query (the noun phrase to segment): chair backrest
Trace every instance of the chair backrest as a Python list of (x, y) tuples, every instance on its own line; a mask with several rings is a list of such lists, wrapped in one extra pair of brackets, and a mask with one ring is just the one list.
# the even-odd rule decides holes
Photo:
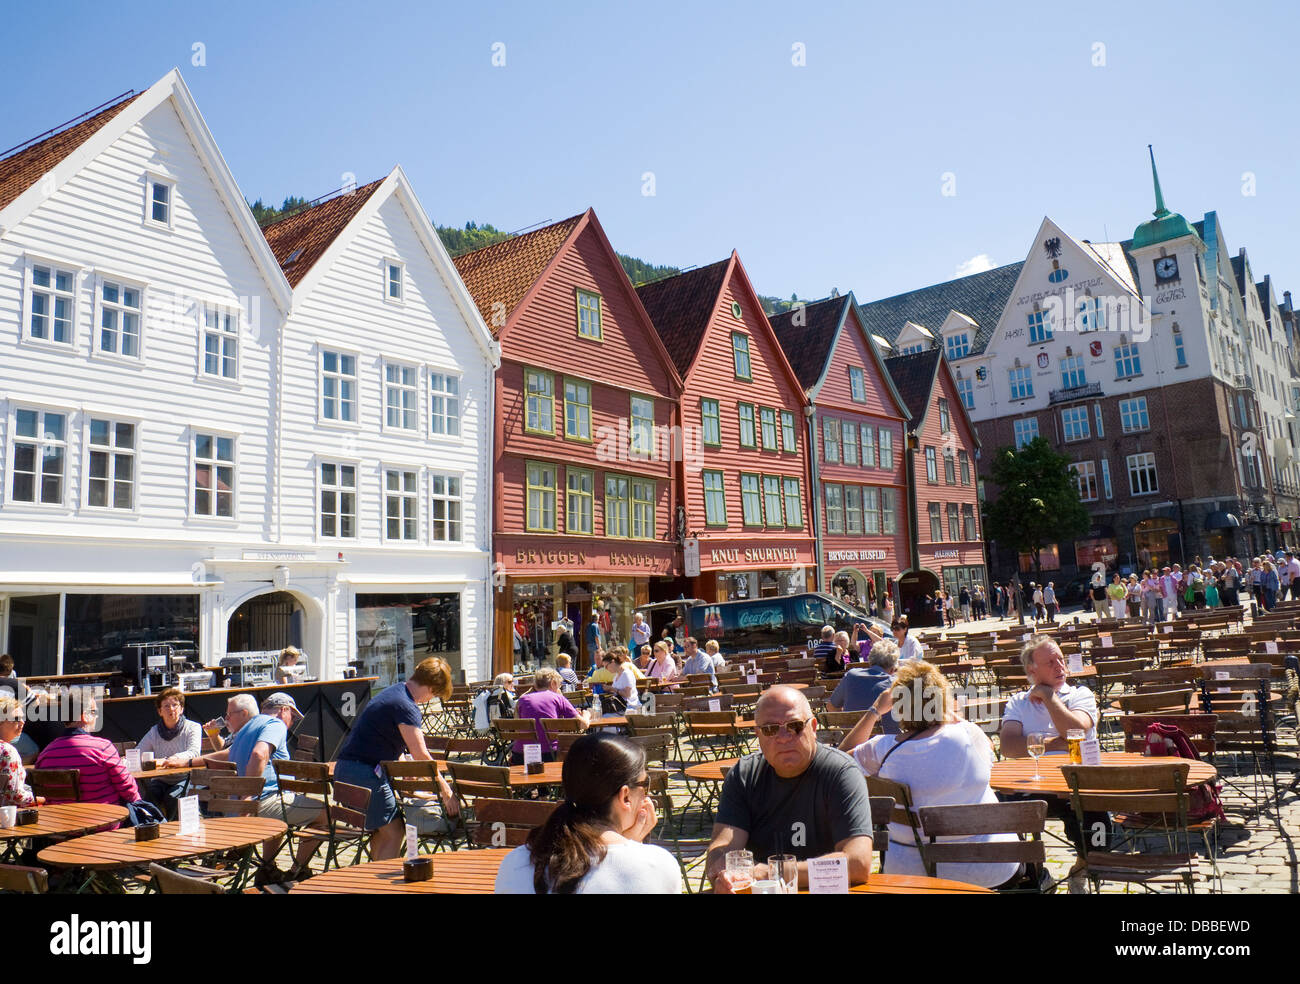
[(290, 758), (299, 761), (311, 762), (316, 760), (316, 752), (320, 741), (319, 737), (306, 734), (298, 733), (295, 739), (295, 746)]
[(536, 721), (532, 718), (498, 718), (492, 723), (503, 740), (512, 740), (536, 741)]
[(563, 761), (570, 749), (577, 740), (585, 736), (583, 733), (567, 733), (558, 735), (556, 740), (558, 745), (557, 756), (557, 761)]
[(847, 730), (852, 729), (867, 711), (836, 711), (826, 710), (821, 713), (822, 722), (826, 727)]
[(728, 725), (735, 725), (736, 720), (735, 713), (728, 711), (715, 712), (709, 711), (687, 711), (684, 717), (688, 728), (693, 728), (698, 726), (713, 727)]
[(387, 761), (382, 763), (382, 767), (388, 777), (389, 784), (399, 800), (413, 797), (420, 793), (430, 793), (435, 795), (441, 790), (437, 781), (438, 765), (436, 761), (405, 760), (407, 761)]
[(910, 787), (903, 783), (877, 776), (866, 776), (869, 795), (887, 797), (894, 800), (890, 815), (890, 822), (904, 825), (912, 830), (915, 846), (921, 849), (921, 830), (918, 817), (914, 810)]
[[(1048, 804), (1040, 799), (1031, 801), (926, 807), (919, 808), (919, 818), (925, 839), (922, 846), (922, 859), (930, 876), (934, 878), (937, 864), (990, 863), (1045, 864), (1046, 856), (1042, 839)], [(968, 837), (1009, 832), (1018, 835), (1016, 840), (977, 842), (936, 842), (939, 837)]]
[(366, 827), (366, 817), (372, 793), (370, 789), (332, 780), (331, 785), (331, 797), (328, 810), (329, 824), (335, 829), (342, 827), (352, 831), (364, 831)]
[(580, 718), (541, 718), (544, 731), (548, 738), (553, 739), (561, 733), (573, 733), (585, 731)]
[(491, 745), (491, 740), (487, 738), (448, 737), (445, 744), (445, 753), (447, 758), (451, 759), (458, 756), (468, 756), (476, 758), (482, 755)]
[(285, 792), (311, 796), (322, 800), (328, 795), (330, 778), (328, 763), (323, 763), (291, 759), (287, 760), (273, 760), (272, 765), (275, 771), (279, 788)]
[(1181, 684), (1190, 684), (1201, 680), (1201, 672), (1199, 664), (1182, 667), (1166, 667), (1158, 669), (1136, 671), (1132, 678), (1134, 683), (1138, 688), (1165, 689), (1170, 686), (1176, 687)]
[(656, 696), (656, 709), (663, 711), (677, 711), (683, 708), (685, 698), (679, 693), (661, 693)]
[(723, 711), (729, 711), (734, 707), (735, 697), (731, 694), (724, 693), (714, 697), (697, 697), (687, 698), (684, 705), (685, 710), (692, 712), (708, 712), (710, 708), (710, 702), (716, 699), (719, 703), (719, 708)]
[(262, 776), (242, 777), (219, 773), (208, 776), (207, 789), (199, 789), (199, 801), (205, 804), (209, 814), (219, 816), (257, 816), (260, 803), (259, 798), (265, 784)]
[(48, 876), (46, 870), (41, 868), (15, 865), (0, 865), (0, 892), (8, 892), (26, 894), (45, 894), (48, 890)]
[(70, 802), (79, 802), (80, 796), (79, 769), (46, 769), (34, 768), (27, 770), (28, 782), (35, 796), (44, 797), (46, 801), (51, 803)]
[(628, 729), (630, 734), (639, 734), (657, 731), (666, 728), (672, 728), (676, 720), (676, 715), (672, 713), (649, 714), (635, 715), (628, 717)]
[(1216, 747), (1215, 739), (1217, 714), (1135, 714), (1124, 715), (1120, 720), (1125, 736), (1125, 751), (1139, 753), (1146, 752), (1146, 735), (1148, 727), (1155, 723), (1166, 723), (1180, 728), (1188, 737), (1196, 751), (1202, 755), (1213, 755)]
[(1147, 714), (1164, 711), (1187, 715), (1190, 706), (1190, 702), (1195, 691), (1190, 688), (1170, 690), (1121, 695), (1118, 698), (1123, 714), (1138, 713)]
[(479, 798), (475, 804), (475, 818), (474, 841), (481, 846), (500, 847), (515, 847), (523, 844), (532, 829), (545, 824), (558, 805), (558, 801), (484, 798)]
[(786, 666), (787, 670), (794, 671), (814, 668), (818, 662), (815, 658), (807, 657), (800, 657), (786, 660)]
[(119, 756), (124, 758), (127, 750), (132, 749), (137, 747), (137, 742), (133, 741), (127, 741), (123, 742), (114, 742), (112, 743)]
[(895, 803), (891, 796), (869, 796), (869, 806), (872, 818), (873, 834), (873, 851), (878, 852), (883, 856), (887, 852), (889, 843), (889, 834), (888, 827)]
[[(1186, 780), (1191, 764), (1185, 760), (1153, 760), (1152, 764), (1089, 766), (1066, 764), (1060, 766), (1071, 792), (1071, 803), (1079, 823), (1086, 826), (1083, 816), (1089, 812), (1164, 814), (1167, 825), (1183, 830), (1187, 827), (1187, 800)], [(1082, 838), (1085, 852), (1089, 849), (1091, 838), (1086, 836)]]
[(511, 797), (510, 776), (508, 767), (474, 765), (448, 761), (444, 767), (451, 777), (451, 784), (459, 802), (463, 805), (467, 805), (477, 798), (483, 797), (507, 799)]
[(626, 739), (644, 747), (647, 762), (666, 763), (669, 749), (673, 746), (674, 740), (672, 730), (662, 729), (659, 733), (631, 735)]
[(1202, 663), (1203, 678), (1212, 685), (1216, 682), (1224, 680), (1236, 681), (1241, 680), (1250, 681), (1267, 680), (1272, 677), (1272, 664), (1266, 663), (1234, 664), (1223, 665), (1212, 662)]
[(225, 889), (218, 883), (204, 879), (188, 876), (151, 862), (148, 869), (154, 884), (160, 894), (171, 895), (218, 895), (225, 894)]

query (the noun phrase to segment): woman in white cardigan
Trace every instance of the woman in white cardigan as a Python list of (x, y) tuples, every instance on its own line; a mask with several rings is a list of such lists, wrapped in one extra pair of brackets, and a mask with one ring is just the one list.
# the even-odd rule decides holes
[[(159, 768), (188, 766), (191, 760), (200, 754), (202, 730), (198, 722), (184, 717), (185, 694), (175, 688), (167, 688), (156, 696), (155, 701), (160, 720), (144, 737), (137, 747), (141, 753), (152, 752)], [(164, 777), (152, 778), (142, 784), (142, 792), (146, 799), (160, 806), (169, 817), (172, 813), (171, 803), (175, 789), (186, 781), (187, 775), (173, 775)]]

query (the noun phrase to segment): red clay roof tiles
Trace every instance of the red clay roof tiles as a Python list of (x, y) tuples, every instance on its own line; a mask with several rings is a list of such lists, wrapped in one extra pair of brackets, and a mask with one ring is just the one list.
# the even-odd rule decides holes
[(382, 178), (357, 188), (349, 194), (341, 194), (267, 226), (262, 231), (276, 259), (291, 286), (296, 287), (337, 237), (382, 183)]

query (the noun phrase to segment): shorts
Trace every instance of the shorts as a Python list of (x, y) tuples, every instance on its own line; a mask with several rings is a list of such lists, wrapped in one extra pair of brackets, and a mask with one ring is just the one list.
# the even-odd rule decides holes
[(325, 809), (324, 803), (301, 794), (288, 794), (282, 799), (280, 793), (276, 792), (261, 798), (258, 811), (259, 816), (281, 820), (291, 827), (303, 826), (317, 819)]
[(376, 775), (375, 767), (356, 760), (341, 759), (335, 764), (334, 781), (369, 789), (371, 793), (365, 824), (367, 831), (375, 831), (387, 825), (397, 815), (398, 805), (392, 789), (386, 779)]

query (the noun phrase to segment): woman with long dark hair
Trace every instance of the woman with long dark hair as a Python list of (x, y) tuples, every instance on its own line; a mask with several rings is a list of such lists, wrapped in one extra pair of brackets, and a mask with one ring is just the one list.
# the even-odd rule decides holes
[(624, 738), (602, 733), (582, 736), (571, 747), (563, 762), (562, 779), (566, 797), (544, 825), (531, 831), (525, 844), (513, 850), (502, 862), (495, 884), (496, 894), (681, 894), (681, 872), (674, 856), (662, 848), (641, 843), (658, 822), (649, 792), (643, 747)]

